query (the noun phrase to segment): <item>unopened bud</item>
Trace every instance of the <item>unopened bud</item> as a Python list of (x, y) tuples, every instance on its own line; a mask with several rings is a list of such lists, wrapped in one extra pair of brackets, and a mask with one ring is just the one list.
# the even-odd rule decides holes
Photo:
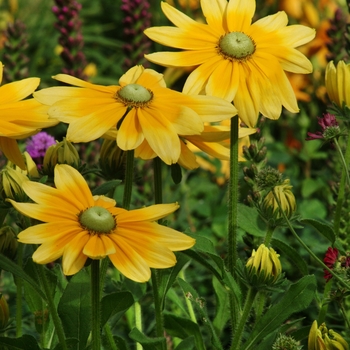
[(18, 242), (14, 230), (9, 226), (5, 226), (0, 229), (0, 254), (2, 254), (12, 260), (15, 258), (17, 251), (18, 246)]

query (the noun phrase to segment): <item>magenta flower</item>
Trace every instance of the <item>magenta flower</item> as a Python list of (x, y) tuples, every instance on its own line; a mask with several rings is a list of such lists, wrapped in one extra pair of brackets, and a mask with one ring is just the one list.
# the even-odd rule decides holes
[(39, 133), (31, 137), (26, 143), (26, 149), (27, 151), (30, 155), (39, 168), (41, 168), (46, 151), (50, 146), (56, 144), (55, 138), (45, 132), (39, 132)]
[(317, 139), (330, 140), (340, 135), (340, 128), (335, 116), (329, 113), (325, 113), (322, 118), (318, 118), (318, 123), (321, 127), (323, 131), (317, 131), (314, 133), (309, 132), (307, 133), (308, 137), (307, 136), (306, 140), (313, 140)]
[[(325, 255), (324, 260), (323, 260), (326, 266), (333, 270), (337, 261), (338, 256), (339, 252), (337, 248), (335, 248), (329, 247)], [(324, 278), (325, 278), (327, 282), (332, 278), (332, 274), (327, 270), (324, 270)]]

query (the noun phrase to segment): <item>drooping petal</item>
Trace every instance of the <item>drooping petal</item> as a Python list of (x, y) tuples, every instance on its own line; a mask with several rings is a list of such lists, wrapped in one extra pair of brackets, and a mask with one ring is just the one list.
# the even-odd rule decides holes
[(108, 255), (116, 253), (116, 250), (113, 242), (109, 239), (109, 235), (102, 235), (104, 234), (98, 235), (96, 234), (91, 236), (89, 240), (84, 247), (83, 252), (84, 254), (93, 259), (99, 259), (104, 258)]
[(117, 219), (117, 223), (124, 224), (125, 223), (132, 222), (155, 221), (161, 219), (177, 210), (180, 206), (176, 203), (169, 204), (159, 204), (148, 207), (133, 210), (129, 211), (125, 211), (122, 213), (120, 213)]
[(127, 84), (132, 84), (136, 83), (144, 71), (144, 67), (140, 65), (137, 65), (128, 70), (127, 72), (123, 74), (119, 80), (119, 84), (122, 86), (129, 85)]
[(27, 97), (34, 92), (39, 85), (41, 79), (37, 78), (28, 78), (21, 80), (6, 84), (0, 87), (0, 105), (19, 101)]
[(0, 136), (0, 148), (3, 153), (4, 153), (5, 157), (18, 166), (25, 171), (26, 167), (26, 166), (22, 155), (15, 139), (12, 139), (5, 137)]

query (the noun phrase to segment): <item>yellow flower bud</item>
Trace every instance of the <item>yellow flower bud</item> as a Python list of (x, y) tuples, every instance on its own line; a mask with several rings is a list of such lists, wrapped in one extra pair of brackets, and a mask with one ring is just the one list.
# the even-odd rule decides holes
[(274, 191), (281, 205), (282, 209), (289, 219), (294, 213), (296, 209), (296, 203), (294, 195), (291, 191), (292, 187), (289, 183), (289, 179), (285, 179), (282, 184), (274, 187), (274, 190), (269, 192), (265, 197), (262, 205), (262, 209), (266, 217), (274, 217), (275, 219), (279, 219), (283, 217), (279, 208), (279, 206), (273, 192)]
[(325, 78), (325, 83), (327, 92), (329, 97), (331, 101), (335, 103), (340, 107), (342, 107), (344, 101), (346, 106), (350, 107), (350, 92), (348, 86), (350, 83), (350, 64), (347, 64), (343, 61), (339, 61), (336, 68), (334, 65), (333, 60), (327, 64)]
[(317, 321), (315, 320), (312, 325), (309, 333), (308, 342), (308, 350), (349, 350), (348, 344), (342, 336), (336, 332), (335, 333), (332, 329), (328, 330), (325, 323), (323, 323), (318, 327)]
[(0, 296), (0, 330), (4, 329), (7, 326), (9, 318), (9, 309), (8, 304), (5, 298), (1, 293)]
[(9, 226), (5, 226), (0, 229), (0, 254), (4, 255), (10, 259), (14, 259), (16, 255), (18, 246), (18, 242), (14, 230)]
[(77, 169), (79, 168), (80, 164), (80, 158), (78, 153), (76, 149), (71, 142), (67, 141), (64, 137), (63, 141), (59, 142), (55, 145), (50, 146), (47, 150), (43, 162), (43, 173), (50, 176), (53, 176), (56, 164), (67, 164)]
[(104, 139), (100, 151), (100, 156), (99, 163), (104, 176), (107, 180), (114, 179), (123, 179), (125, 174), (125, 162), (126, 160), (125, 155), (126, 153), (118, 147), (115, 140)]
[(24, 174), (20, 168), (15, 169), (7, 165), (1, 172), (1, 185), (0, 183), (1, 192), (0, 190), (1, 195), (4, 199), (8, 198), (13, 199), (17, 201), (22, 202), (26, 201), (28, 198), (22, 188), (23, 181), (29, 181), (28, 177)]
[(257, 251), (253, 250), (251, 257), (247, 260), (246, 267), (251, 275), (256, 275), (260, 279), (261, 279), (265, 282), (275, 282), (283, 270), (279, 258), (279, 256), (273, 248), (269, 248), (262, 244), (258, 247)]

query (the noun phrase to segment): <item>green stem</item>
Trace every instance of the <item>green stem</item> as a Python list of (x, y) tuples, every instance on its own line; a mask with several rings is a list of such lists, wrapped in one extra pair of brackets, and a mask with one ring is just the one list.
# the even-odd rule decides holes
[(291, 224), (285, 213), (282, 208), (280, 201), (274, 190), (273, 189), (273, 194), (281, 212), (289, 228), (294, 236), (297, 240), (307, 251), (322, 267), (324, 269), (331, 273), (334, 278), (343, 286), (348, 289), (350, 289), (350, 286), (341, 279), (343, 278), (340, 277), (335, 273), (318, 258), (312, 251), (301, 239), (297, 234)]
[[(191, 320), (195, 323), (197, 323), (197, 321), (192, 304), (192, 303), (186, 296), (185, 299), (188, 310), (190, 317)], [(185, 280), (184, 268), (179, 272), (178, 277), (179, 277), (184, 280)]]
[(91, 267), (91, 305), (92, 311), (91, 315), (92, 317), (91, 322), (92, 334), (91, 332), (92, 338), (92, 350), (101, 350), (101, 321), (100, 298), (100, 260), (92, 260)]
[(44, 290), (47, 299), (47, 303), (49, 314), (51, 317), (57, 334), (58, 340), (62, 350), (68, 350), (68, 349), (62, 324), (57, 312), (56, 306), (54, 302), (53, 296), (51, 292), (46, 274), (44, 266), (40, 265), (41, 264), (36, 264), (37, 270), (40, 280), (40, 282)]
[(318, 321), (318, 324), (321, 324), (326, 321), (325, 320), (327, 314), (329, 302), (328, 301), (329, 294), (332, 288), (333, 283), (333, 279), (331, 279), (325, 283), (324, 291), (323, 296), (322, 305), (320, 309), (317, 321)]
[(161, 204), (163, 203), (162, 192), (162, 173), (161, 169), (162, 163), (161, 159), (158, 157), (153, 160), (154, 174), (154, 188), (155, 204)]
[(344, 306), (342, 301), (339, 306), (343, 315), (346, 324), (348, 329), (350, 329), (350, 322), (347, 316), (347, 313), (344, 307)]
[(156, 336), (158, 337), (162, 337), (164, 336), (163, 325), (163, 317), (161, 307), (161, 300), (160, 298), (158, 284), (159, 286), (158, 277), (158, 271), (153, 269), (152, 270), (152, 278), (151, 276), (152, 282), (153, 295), (155, 311), (156, 325)]
[(273, 233), (276, 227), (274, 226), (272, 226), (268, 225), (267, 230), (264, 241), (265, 246), (267, 246), (268, 247), (272, 238)]
[[(348, 136), (346, 149), (345, 153), (345, 157), (344, 158), (341, 151), (338, 147), (338, 150), (341, 155), (342, 161), (344, 166), (342, 170), (340, 185), (339, 187), (336, 208), (333, 222), (334, 230), (334, 231), (337, 237), (338, 236), (341, 217), (341, 213), (342, 211), (345, 193), (346, 183), (346, 179), (350, 178), (349, 177), (347, 166), (350, 162), (350, 137)], [(337, 144), (339, 148), (339, 146), (337, 141), (336, 146)]]
[[(17, 338), (21, 337), (22, 333), (22, 290), (23, 288), (22, 279), (18, 277), (16, 277), (16, 288), (17, 286), (16, 295), (16, 336)], [(23, 245), (22, 243), (18, 243), (17, 256), (17, 262), (18, 266), (22, 268), (23, 260)]]
[[(228, 255), (227, 259), (228, 265), (228, 270), (234, 275), (235, 266), (238, 258), (237, 251), (237, 237), (238, 227), (237, 223), (238, 211), (238, 156), (239, 150), (238, 146), (239, 136), (239, 119), (237, 115), (231, 119), (230, 138), (230, 176), (228, 188)], [(239, 307), (233, 294), (231, 292), (229, 297), (230, 309), (230, 316), (232, 329), (234, 330), (238, 321)]]
[(123, 208), (129, 210), (130, 208), (132, 189), (133, 180), (134, 160), (134, 150), (128, 150), (126, 154), (126, 162), (125, 181), (123, 197)]
[[(135, 327), (142, 332), (142, 319), (141, 306), (139, 302), (137, 300), (134, 304), (135, 325)], [(136, 349), (138, 350), (142, 350), (143, 348), (143, 347), (140, 343), (136, 343)]]
[(118, 350), (118, 348), (114, 341), (112, 332), (111, 331), (110, 326), (107, 322), (106, 325), (104, 327), (104, 332), (106, 336), (108, 343), (108, 349), (113, 350)]
[(246, 323), (252, 308), (254, 301), (255, 298), (257, 294), (257, 290), (251, 287), (250, 287), (246, 296), (246, 298), (243, 310), (242, 315), (237, 326), (235, 330), (234, 335), (230, 349), (231, 350), (237, 350), (239, 349), (241, 344), (244, 327)]
[(256, 314), (255, 323), (256, 325), (263, 314), (264, 309), (266, 301), (266, 294), (264, 291), (260, 291), (258, 294), (258, 303), (256, 310)]

